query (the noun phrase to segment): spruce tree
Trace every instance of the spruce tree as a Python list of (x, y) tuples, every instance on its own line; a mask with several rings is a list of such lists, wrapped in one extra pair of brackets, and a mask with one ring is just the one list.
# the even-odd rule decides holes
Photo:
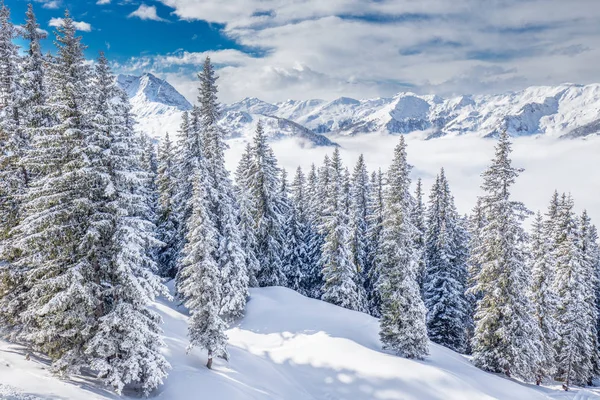
[(97, 309), (98, 325), (93, 335), (85, 345), (85, 353), (92, 370), (119, 394), (127, 384), (137, 385), (145, 396), (162, 383), (170, 366), (160, 351), (163, 346), (160, 316), (147, 308), (157, 295), (168, 293), (156, 275), (157, 267), (152, 257), (156, 241), (154, 234), (156, 227), (148, 217), (151, 213), (148, 203), (148, 182), (151, 178), (140, 163), (143, 151), (135, 137), (132, 127), (130, 109), (126, 95), (117, 88), (105, 57), (102, 53), (96, 64), (92, 88), (95, 102), (92, 108), (92, 137), (98, 149), (105, 147), (97, 157), (98, 167), (106, 172), (106, 188), (105, 221), (112, 221), (112, 234), (109, 240), (109, 256), (106, 264), (98, 264), (97, 278), (102, 284), (98, 293), (98, 305)]
[(288, 251), (285, 258), (284, 271), (286, 278), (288, 287), (304, 295), (308, 295), (303, 284), (305, 274), (310, 273), (307, 245), (310, 240), (310, 236), (307, 231), (308, 227), (307, 212), (307, 207), (305, 195), (305, 177), (302, 169), (298, 167), (293, 181), (291, 187), (291, 206), (286, 225), (286, 244)]
[(158, 149), (157, 187), (158, 195), (157, 238), (163, 243), (157, 252), (157, 259), (160, 275), (167, 277), (175, 277), (177, 269), (177, 235), (179, 224), (175, 207), (175, 199), (177, 188), (176, 163), (173, 145), (167, 132), (165, 137), (161, 142)]
[(361, 154), (354, 169), (351, 179), (351, 208), (350, 212), (351, 246), (353, 261), (357, 269), (356, 280), (362, 300), (364, 310), (368, 310), (368, 297), (366, 291), (366, 284), (369, 265), (369, 239), (368, 235), (370, 214), (369, 204), (370, 188), (370, 181), (363, 155)]
[(257, 279), (259, 286), (285, 286), (286, 278), (283, 272), (284, 255), (285, 227), (284, 211), (285, 207), (281, 193), (280, 170), (273, 152), (267, 141), (261, 121), (257, 126), (252, 146), (252, 155), (250, 159), (248, 171), (248, 186), (249, 194), (253, 207), (254, 214), (253, 218), (256, 231), (256, 255), (259, 267), (257, 274)]
[(328, 186), (325, 193), (325, 204), (323, 210), (321, 230), (325, 236), (321, 256), (320, 264), (322, 268), (323, 277), (322, 300), (353, 310), (362, 311), (363, 305), (356, 279), (357, 270), (351, 252), (350, 231), (348, 213), (348, 203), (345, 194), (346, 179), (339, 151), (336, 147), (328, 167)]
[(533, 317), (533, 309), (529, 298), (526, 294), (529, 286), (525, 252), (526, 236), (521, 223), (528, 213), (523, 204), (510, 199), (510, 189), (521, 171), (511, 165), (510, 154), (512, 150), (508, 135), (503, 131), (495, 148), (495, 156), (487, 170), (482, 174), (484, 181), (482, 187), (485, 193), (481, 199), (482, 210), (485, 214), (486, 223), (480, 234), (481, 243), (473, 251), (473, 256), (480, 269), (474, 278), (476, 283), (471, 292), (482, 296), (478, 302), (475, 317), (475, 334), (473, 340), (473, 361), (475, 365), (487, 371), (503, 373), (509, 376), (516, 376), (526, 380), (534, 379), (539, 363), (538, 330)]
[(466, 262), (464, 237), (461, 233), (460, 218), (455, 208), (448, 182), (442, 169), (436, 180), (431, 192), (427, 218), (427, 231), (425, 237), (425, 254), (426, 270), (424, 284), (424, 300), (427, 310), (427, 324), (429, 336), (432, 341), (452, 349), (458, 352), (464, 352), (466, 348), (466, 322), (468, 318), (468, 302), (465, 296), (466, 286)]
[(380, 168), (377, 172), (373, 172), (371, 178), (371, 191), (369, 199), (369, 230), (367, 234), (369, 241), (369, 249), (368, 270), (366, 276), (365, 286), (367, 294), (368, 311), (372, 316), (379, 317), (381, 314), (381, 299), (379, 291), (377, 289), (377, 284), (380, 274), (376, 262), (376, 257), (381, 245), (381, 240), (383, 228), (384, 214), (385, 205), (384, 202), (384, 175)]
[(413, 223), (417, 229), (414, 240), (415, 242), (415, 246), (420, 253), (419, 264), (417, 275), (418, 284), (422, 295), (426, 269), (425, 262), (425, 235), (426, 231), (425, 222), (425, 208), (423, 200), (423, 191), (421, 178), (420, 177), (417, 181), (414, 198), (415, 198), (415, 205), (412, 214)]
[(556, 354), (554, 346), (557, 338), (555, 314), (557, 305), (557, 297), (552, 285), (554, 281), (554, 262), (550, 238), (546, 235), (544, 219), (538, 211), (533, 224), (530, 240), (530, 257), (532, 280), (531, 293), (535, 320), (540, 331), (540, 361), (539, 368), (536, 374), (536, 383), (540, 384), (545, 377), (552, 377), (556, 370), (555, 365)]
[(192, 214), (188, 222), (188, 230), (186, 242), (183, 252), (182, 265), (177, 277), (177, 291), (184, 300), (184, 304), (190, 311), (190, 318), (188, 328), (188, 335), (190, 342), (187, 351), (196, 346), (208, 350), (208, 358), (207, 367), (211, 369), (213, 356), (228, 359), (228, 354), (226, 349), (227, 339), (225, 332), (227, 325), (221, 313), (221, 307), (223, 303), (223, 279), (215, 255), (218, 249), (219, 233), (210, 217), (209, 210), (211, 206), (211, 200), (207, 192), (209, 185), (201, 169), (195, 175), (192, 202)]
[(302, 285), (303, 289), (302, 292), (308, 296), (317, 299), (321, 299), (322, 273), (319, 263), (321, 257), (322, 237), (319, 231), (320, 220), (319, 179), (316, 166), (313, 163), (307, 177), (306, 194), (306, 236), (305, 240), (306, 248), (306, 271), (303, 276)]
[(248, 143), (238, 165), (236, 172), (236, 191), (239, 213), (239, 227), (241, 234), (243, 250), (245, 255), (245, 264), (249, 279), (249, 286), (254, 287), (258, 287), (258, 282), (256, 277), (260, 268), (257, 257), (256, 230), (254, 217), (256, 214), (256, 204), (252, 199), (250, 188), (251, 186), (251, 176), (252, 146)]
[(203, 70), (198, 74), (200, 84), (198, 100), (199, 104), (199, 124), (202, 135), (202, 144), (209, 184), (208, 194), (210, 198), (209, 212), (218, 233), (217, 240), (218, 245), (215, 255), (215, 260), (220, 270), (223, 286), (221, 311), (226, 321), (241, 317), (244, 311), (248, 295), (248, 276), (245, 263), (245, 256), (242, 247), (233, 187), (225, 163), (224, 153), (227, 146), (224, 141), (224, 133), (218, 124), (220, 114), (217, 96), (216, 74), (208, 56), (203, 66)]
[(378, 277), (376, 288), (381, 299), (380, 336), (384, 348), (404, 357), (422, 359), (428, 354), (428, 343), (426, 323), (426, 310), (419, 292), (417, 280), (418, 254), (414, 245), (414, 237), (416, 229), (410, 217), (413, 203), (409, 190), (411, 167), (407, 161), (405, 137), (401, 137), (400, 142), (396, 148), (394, 158), (388, 174), (388, 187), (385, 193), (385, 206), (380, 244), (375, 261)]

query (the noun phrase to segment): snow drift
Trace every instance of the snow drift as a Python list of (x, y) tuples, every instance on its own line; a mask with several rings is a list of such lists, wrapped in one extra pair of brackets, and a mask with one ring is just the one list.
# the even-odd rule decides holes
[[(252, 289), (245, 318), (227, 332), (229, 337), (230, 363), (217, 359), (211, 371), (205, 367), (206, 353), (197, 349), (186, 355), (187, 315), (174, 303), (161, 299), (154, 307), (162, 315), (167, 346), (164, 351), (172, 367), (165, 384), (153, 394), (156, 398), (174, 400), (193, 399), (201, 397), (232, 400), (265, 399), (307, 400), (312, 399), (340, 400), (383, 399), (442, 399), (446, 400), (491, 399), (531, 400), (549, 398), (600, 398), (591, 391), (562, 392), (556, 388), (539, 388), (484, 372), (472, 366), (466, 357), (434, 344), (430, 348), (430, 356), (423, 361), (407, 360), (382, 351), (378, 336), (378, 321), (365, 314), (348, 310), (317, 300), (306, 298), (284, 287)], [(19, 346), (0, 341), (0, 398), (14, 400), (65, 399), (86, 400), (119, 398), (88, 377), (76, 377), (69, 381), (62, 381), (49, 374), (45, 360), (32, 357), (28, 361)]]

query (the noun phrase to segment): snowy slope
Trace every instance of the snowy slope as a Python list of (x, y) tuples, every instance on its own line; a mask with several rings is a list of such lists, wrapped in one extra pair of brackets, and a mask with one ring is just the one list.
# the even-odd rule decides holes
[[(416, 399), (422, 400), (433, 399), (498, 399), (531, 400), (552, 398), (569, 399), (585, 399), (600, 398), (591, 391), (562, 392), (554, 388), (537, 388), (480, 371), (471, 365), (465, 357), (436, 345), (431, 345), (431, 354), (425, 361), (413, 361), (397, 357), (380, 350), (377, 320), (364, 314), (347, 310), (316, 300), (306, 298), (288, 289), (274, 287), (252, 290), (246, 316), (239, 324), (228, 331), (231, 362), (216, 361), (212, 371), (205, 368), (206, 357), (203, 351), (195, 350), (186, 356), (186, 315), (171, 302), (161, 301), (154, 305), (163, 317), (167, 347), (165, 353), (173, 367), (165, 384), (154, 394), (156, 398), (174, 400), (206, 398), (234, 400), (263, 399), (307, 400)], [(67, 399), (82, 400), (113, 399), (118, 397), (106, 391), (91, 378), (81, 377), (69, 382), (61, 381), (49, 375), (44, 361), (33, 358), (28, 362), (17, 346), (0, 341), (0, 398), (16, 400), (31, 399)]]

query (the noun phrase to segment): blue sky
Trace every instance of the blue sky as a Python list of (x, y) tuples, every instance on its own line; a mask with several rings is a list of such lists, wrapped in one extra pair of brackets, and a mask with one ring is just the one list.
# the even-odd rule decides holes
[[(206, 55), (210, 55), (219, 67), (221, 96), (226, 103), (250, 96), (274, 102), (289, 99), (390, 96), (402, 90), (443, 95), (493, 93), (520, 89), (532, 85), (555, 85), (564, 82), (588, 83), (600, 81), (600, 1), (592, 0), (205, 0), (33, 0), (41, 28), (51, 31), (67, 7), (80, 25), (88, 57), (94, 58), (99, 50), (104, 50), (118, 72), (136, 74), (149, 71), (167, 79), (186, 96), (193, 97), (194, 75)], [(27, 0), (4, 0), (12, 10), (15, 23), (22, 23)], [(52, 49), (51, 40), (47, 40), (46, 49)]]

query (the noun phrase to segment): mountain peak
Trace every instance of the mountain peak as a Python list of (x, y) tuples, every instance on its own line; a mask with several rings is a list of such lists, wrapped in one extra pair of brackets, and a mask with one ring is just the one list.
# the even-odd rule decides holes
[(121, 74), (116, 78), (119, 85), (127, 94), (132, 103), (157, 103), (169, 107), (173, 107), (181, 111), (186, 111), (192, 109), (190, 102), (183, 96), (171, 85), (166, 81), (161, 79), (150, 73), (145, 73), (140, 76), (128, 75)]

